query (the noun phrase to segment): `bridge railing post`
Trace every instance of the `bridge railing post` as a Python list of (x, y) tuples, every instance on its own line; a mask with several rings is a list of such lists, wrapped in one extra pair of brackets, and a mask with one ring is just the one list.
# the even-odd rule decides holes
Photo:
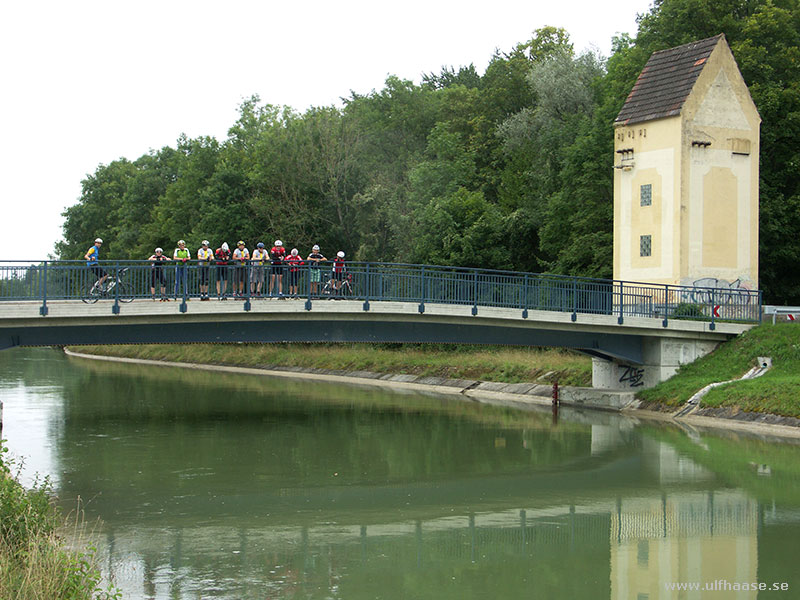
[(523, 278), (522, 308), (522, 318), (527, 320), (528, 316), (528, 280), (529, 276), (526, 272)]
[(665, 295), (663, 303), (664, 317), (662, 323), (662, 325), (665, 329), (668, 325), (668, 317), (670, 300), (669, 293), (669, 286), (668, 283), (665, 287)]
[[(306, 278), (307, 282), (307, 298), (305, 304), (305, 310), (310, 311), (312, 308), (312, 295), (311, 290), (312, 268), (310, 260), (306, 266), (307, 276)], [(319, 267), (317, 264), (317, 270)], [(320, 279), (321, 282), (321, 276)]]
[(573, 283), (572, 289), (573, 297), (573, 311), (571, 317), (571, 319), (574, 323), (577, 319), (577, 306), (578, 302), (577, 281), (577, 277), (573, 277), (572, 283)]
[(40, 308), (40, 315), (45, 317), (48, 313), (47, 300), (47, 290), (48, 268), (48, 261), (44, 261), (42, 269), (40, 271), (40, 275), (43, 279), (41, 286), (42, 294), (42, 305)]
[(420, 290), (421, 296), (420, 303), (418, 307), (418, 310), (420, 314), (424, 313), (425, 309), (426, 289), (426, 273), (425, 266), (422, 266), (421, 271), (421, 292)]
[(716, 310), (715, 299), (715, 288), (711, 287), (711, 303), (710, 307), (711, 311), (711, 322), (709, 328), (712, 332), (716, 328), (715, 321), (715, 314)]
[(182, 284), (182, 301), (179, 307), (180, 313), (186, 313), (188, 308), (187, 303), (187, 284), (186, 270), (188, 267), (184, 264), (176, 263), (176, 293), (178, 288), (179, 282)]
[(624, 296), (623, 281), (619, 281), (619, 307), (618, 324), (622, 325), (624, 321)]
[(758, 311), (758, 323), (760, 324), (762, 323), (763, 313), (763, 306), (762, 291), (760, 290), (759, 289), (757, 295), (758, 303), (757, 307)]
[(475, 316), (478, 314), (478, 273), (477, 269), (473, 271), (473, 300), (472, 315)]
[(245, 264), (244, 276), (245, 280), (244, 284), (246, 289), (245, 300), (243, 306), (243, 310), (247, 312), (251, 311), (251, 290), (250, 275), (253, 268), (249, 259)]
[(370, 278), (370, 264), (371, 263), (367, 262), (365, 268), (365, 281), (364, 285), (365, 293), (365, 299), (363, 305), (363, 311), (369, 311), (370, 305), (369, 306), (370, 292), (370, 287), (371, 283)]
[(116, 315), (120, 314), (119, 297), (119, 287), (120, 289), (119, 281), (120, 283), (119, 274), (120, 269), (119, 266), (119, 262), (117, 261), (114, 267), (114, 304), (112, 307), (112, 314)]

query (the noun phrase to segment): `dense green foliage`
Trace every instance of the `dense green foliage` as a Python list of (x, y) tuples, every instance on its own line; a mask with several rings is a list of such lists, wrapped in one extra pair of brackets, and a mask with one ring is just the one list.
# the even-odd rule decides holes
[(102, 589), (100, 572), (95, 563), (92, 548), (88, 553), (68, 549), (63, 539), (56, 532), (65, 521), (52, 501), (52, 491), (49, 480), (36, 481), (29, 490), (22, 486), (13, 470), (14, 461), (6, 456), (7, 450), (0, 440), (0, 597), (10, 600), (36, 598), (56, 598), (66, 600), (112, 599), (121, 597), (115, 589)]
[(738, 381), (712, 389), (701, 401), (701, 407), (727, 407), (753, 412), (770, 413), (800, 418), (800, 406), (797, 401), (800, 396), (800, 328), (794, 323), (785, 323), (774, 325), (767, 323), (753, 329), (722, 345), (709, 355), (681, 367), (676, 375), (653, 388), (638, 392), (637, 397), (648, 402), (657, 402), (672, 406), (684, 404), (695, 393), (710, 383), (737, 379), (757, 364), (758, 356), (773, 358), (773, 368), (760, 377), (743, 381)]
[(612, 123), (649, 55), (654, 51), (725, 32), (762, 117), (760, 275), (767, 303), (797, 303), (800, 292), (800, 273), (791, 267), (800, 261), (800, 143), (800, 7), (797, 0), (656, 0), (650, 12), (641, 16), (637, 38), (618, 37), (608, 60), (591, 53), (576, 54), (565, 30), (542, 28), (527, 42), (493, 56), (482, 75), (471, 65), (424, 76), (420, 85), (389, 76), (382, 90), (348, 96), (341, 107), (312, 108), (301, 114), (288, 108), (264, 104), (256, 97), (244, 102), (226, 140), (180, 138), (175, 148), (163, 148), (132, 161), (123, 158), (101, 167), (84, 181), (80, 201), (65, 212), (64, 239), (57, 248), (61, 258), (79, 258), (98, 234), (106, 240), (106, 257), (146, 258), (157, 245), (170, 249), (182, 237), (195, 249), (205, 237), (215, 246), (242, 238), (250, 245), (281, 238), (305, 254), (315, 241), (330, 255), (340, 248), (356, 259), (477, 266), (605, 277), (612, 274)]

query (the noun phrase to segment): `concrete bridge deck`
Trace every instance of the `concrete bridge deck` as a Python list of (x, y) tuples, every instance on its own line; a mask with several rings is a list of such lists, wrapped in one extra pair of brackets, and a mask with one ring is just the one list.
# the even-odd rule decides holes
[[(716, 345), (749, 329), (753, 324), (716, 322), (713, 331), (709, 322), (673, 319), (667, 322), (653, 317), (626, 317), (622, 325), (614, 314), (592, 314), (491, 307), (427, 303), (422, 310), (418, 303), (390, 301), (314, 300), (309, 305), (305, 299), (251, 300), (247, 311), (243, 300), (201, 302), (193, 298), (182, 308), (182, 302), (156, 302), (141, 300), (119, 305), (119, 313), (113, 313), (114, 301), (104, 300), (88, 305), (76, 300), (48, 301), (47, 317), (40, 314), (40, 302), (10, 301), (0, 303), (0, 349), (16, 346), (148, 343), (325, 342), (422, 342), (495, 344), (570, 348), (598, 357), (594, 382), (600, 387), (628, 387), (609, 380), (604, 386), (602, 379), (616, 378), (616, 368), (629, 370), (634, 385), (651, 385), (671, 375), (677, 367), (712, 350)], [(615, 372), (603, 375), (604, 366)]]

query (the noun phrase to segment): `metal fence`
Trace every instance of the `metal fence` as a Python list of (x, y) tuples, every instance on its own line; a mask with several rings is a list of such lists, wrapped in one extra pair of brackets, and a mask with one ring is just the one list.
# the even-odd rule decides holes
[[(103, 261), (100, 266), (109, 274), (109, 283), (118, 275), (120, 283), (99, 298), (112, 301), (119, 313), (119, 302), (134, 299), (142, 300), (161, 297), (162, 278), (165, 296), (183, 302), (200, 296), (200, 283), (207, 281), (209, 297), (226, 296), (236, 298), (240, 290), (247, 311), (253, 301), (269, 296), (288, 295), (290, 283), (297, 286), (296, 296), (305, 299), (309, 311), (314, 300), (345, 298), (362, 300), (367, 311), (371, 301), (414, 302), (422, 313), (428, 303), (468, 305), (476, 315), (481, 306), (519, 309), (525, 319), (532, 310), (568, 312), (575, 321), (580, 314), (615, 315), (620, 324), (628, 317), (662, 318), (665, 327), (670, 319), (751, 323), (760, 322), (762, 295), (758, 290), (651, 284), (553, 275), (438, 266), (363, 262), (347, 263), (343, 274), (334, 273), (331, 264), (297, 266), (293, 272), (288, 264), (279, 268), (252, 264), (236, 265), (162, 264), (160, 271), (149, 261)], [(81, 261), (50, 261), (26, 264), (0, 261), (0, 307), (4, 301), (37, 301), (42, 303), (42, 314), (47, 315), (47, 302), (63, 300), (85, 300), (98, 277)]]

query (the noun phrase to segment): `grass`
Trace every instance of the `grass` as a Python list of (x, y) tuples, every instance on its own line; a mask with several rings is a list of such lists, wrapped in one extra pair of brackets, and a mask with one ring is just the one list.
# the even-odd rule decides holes
[(683, 365), (675, 376), (653, 388), (637, 393), (637, 397), (646, 402), (654, 402), (670, 406), (682, 405), (695, 393), (710, 383), (739, 378), (755, 365), (759, 356), (772, 357), (774, 367), (763, 376), (756, 379), (732, 383), (712, 389), (702, 400), (702, 407), (726, 407), (734, 412), (740, 411), (769, 413), (800, 418), (800, 326), (793, 323), (763, 324), (722, 345), (710, 354), (688, 365)]
[[(12, 471), (13, 461), (3, 457), (7, 450), (0, 442), (0, 598), (7, 600), (48, 599), (73, 600), (105, 600), (121, 598), (116, 590), (102, 589), (100, 572), (95, 563), (94, 550), (80, 551), (69, 548), (59, 533), (66, 523), (53, 501), (49, 480), (37, 480), (30, 489), (23, 488), (18, 479), (18, 474)], [(81, 542), (83, 530), (80, 520), (74, 519), (72, 538)]]
[(74, 351), (94, 354), (182, 362), (263, 368), (280, 367), (295, 367), (316, 368), (338, 371), (367, 371), (515, 383), (541, 381), (547, 382), (558, 381), (560, 385), (591, 386), (591, 359), (577, 353), (562, 350), (488, 346), (430, 344), (239, 344), (222, 345), (202, 344), (178, 345), (89, 346), (73, 347)]

